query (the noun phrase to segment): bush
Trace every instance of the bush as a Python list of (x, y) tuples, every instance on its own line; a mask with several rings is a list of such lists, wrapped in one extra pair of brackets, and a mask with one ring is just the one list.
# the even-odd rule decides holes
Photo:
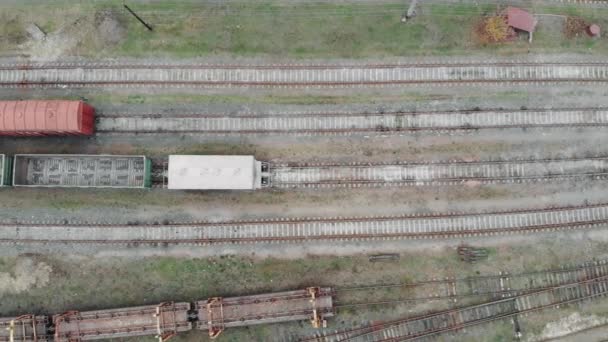
[(508, 39), (509, 28), (506, 21), (505, 16), (496, 16), (484, 18), (476, 27), (476, 32), (478, 40), (483, 44), (503, 42)]
[(584, 33), (588, 25), (585, 20), (580, 17), (570, 16), (566, 18), (566, 21), (564, 27), (564, 33), (567, 38), (573, 38), (578, 36)]

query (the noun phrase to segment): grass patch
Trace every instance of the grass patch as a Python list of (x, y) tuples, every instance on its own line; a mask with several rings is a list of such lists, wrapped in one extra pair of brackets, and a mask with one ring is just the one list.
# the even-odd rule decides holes
[[(71, 309), (90, 310), (135, 305), (152, 305), (166, 300), (191, 301), (216, 296), (229, 296), (295, 289), (313, 285), (347, 287), (384, 283), (413, 282), (426, 279), (483, 274), (496, 274), (497, 270), (509, 271), (514, 274), (526, 270), (540, 270), (551, 264), (579, 263), (593, 256), (605, 258), (605, 244), (567, 241), (568, 246), (585, 247), (566, 249), (558, 239), (548, 239), (544, 242), (500, 249), (501, 257), (474, 264), (460, 263), (454, 248), (414, 253), (403, 253), (398, 262), (370, 263), (365, 255), (311, 257), (296, 260), (227, 256), (208, 258), (180, 258), (161, 256), (136, 258), (43, 256), (30, 254), (22, 257), (32, 258), (35, 263), (44, 262), (53, 269), (47, 286), (35, 286), (16, 294), (0, 293), (1, 308), (0, 315), (9, 316), (27, 312), (44, 313), (56, 313)], [(417, 315), (436, 306), (421, 307), (408, 303), (399, 308), (389, 305), (339, 310), (338, 317), (329, 320), (331, 328), (359, 322), (369, 320), (387, 320), (410, 315)], [(275, 336), (284, 327), (293, 332), (302, 330), (296, 325), (269, 325), (263, 327), (247, 329), (228, 329), (222, 338), (229, 341), (266, 341), (268, 336)], [(372, 293), (352, 291), (337, 299), (344, 302), (379, 301), (389, 298), (429, 295), (405, 288), (389, 288)], [(478, 329), (469, 329), (462, 336), (465, 340), (494, 341), (509, 341), (513, 333), (510, 322), (491, 324), (490, 333), (480, 337)], [(539, 317), (528, 324), (522, 322), (525, 333), (536, 332), (535, 326), (542, 327), (548, 319), (557, 320), (557, 310), (549, 310), (531, 317)], [(17, 258), (0, 256), (0, 272), (13, 273)], [(607, 304), (599, 302), (585, 308), (586, 314), (594, 313), (605, 316)], [(177, 341), (200, 341), (200, 332), (179, 337)], [(560, 315), (569, 313), (572, 308), (560, 309)], [(163, 255), (160, 246), (157, 255)], [(467, 305), (463, 300), (458, 305)], [(133, 339), (144, 341), (149, 339)]]
[[(86, 16), (110, 9), (120, 16), (119, 21), (125, 25), (125, 35), (119, 44), (105, 46), (95, 26), (75, 49), (69, 53), (90, 57), (108, 57), (123, 56), (146, 57), (253, 56), (271, 56), (295, 58), (367, 58), (374, 57), (469, 54), (473, 51), (506, 54), (536, 52), (574, 51), (579, 52), (608, 52), (608, 40), (585, 38), (567, 40), (559, 35), (555, 38), (551, 28), (544, 28), (542, 19), (533, 45), (528, 45), (525, 40), (501, 45), (477, 46), (471, 37), (472, 26), (480, 17), (494, 12), (497, 8), (492, 5), (452, 4), (419, 4), (419, 15), (406, 25), (399, 21), (405, 7), (402, 2), (361, 3), (357, 2), (323, 3), (285, 2), (272, 0), (256, 2), (231, 1), (210, 3), (187, 1), (166, 3), (162, 2), (133, 2), (129, 5), (155, 29), (151, 33), (115, 2), (107, 0), (74, 4), (64, 1), (39, 3), (23, 2), (6, 6), (0, 22), (1, 52), (14, 52), (18, 44), (26, 39), (24, 26), (33, 21), (49, 32), (61, 27), (78, 16)], [(607, 10), (570, 6), (537, 6), (532, 11), (537, 14), (578, 15), (605, 28), (608, 24)], [(85, 25), (95, 25), (93, 20), (87, 20)], [(62, 15), (67, 9), (71, 15)]]
[[(417, 92), (405, 92), (385, 93), (355, 93), (348, 95), (317, 95), (313, 94), (299, 95), (288, 95), (272, 93), (266, 94), (238, 95), (213, 95), (181, 93), (158, 95), (136, 94), (124, 94), (101, 92), (62, 96), (40, 94), (28, 97), (28, 99), (50, 99), (83, 100), (99, 108), (109, 105), (125, 105), (142, 104), (168, 106), (176, 104), (203, 105), (231, 104), (290, 105), (331, 105), (354, 104), (370, 104), (403, 103), (441, 101), (455, 99), (454, 95), (446, 94), (425, 94)], [(527, 92), (510, 90), (487, 94), (458, 95), (458, 99), (473, 101), (494, 99), (499, 100), (525, 100), (530, 96)], [(569, 96), (573, 93), (564, 93), (563, 96)]]

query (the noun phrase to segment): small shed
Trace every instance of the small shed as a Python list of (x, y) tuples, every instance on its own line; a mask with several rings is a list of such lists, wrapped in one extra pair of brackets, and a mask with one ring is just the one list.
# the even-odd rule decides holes
[(538, 21), (533, 15), (526, 11), (519, 8), (513, 7), (507, 7), (504, 13), (506, 17), (507, 21), (507, 25), (513, 29), (528, 32), (530, 42), (532, 39), (532, 35), (537, 25)]
[(210, 155), (169, 155), (168, 176), (168, 189), (195, 190), (252, 190), (261, 188), (262, 169), (261, 162), (255, 160), (254, 156), (232, 156)]

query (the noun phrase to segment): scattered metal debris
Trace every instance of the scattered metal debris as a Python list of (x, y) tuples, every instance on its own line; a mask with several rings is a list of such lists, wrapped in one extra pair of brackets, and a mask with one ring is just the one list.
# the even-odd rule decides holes
[(372, 255), (369, 257), (369, 261), (372, 262), (384, 262), (397, 261), (400, 259), (400, 255), (397, 253), (391, 253), (389, 254), (384, 254)]
[(489, 253), (488, 249), (484, 248), (473, 247), (464, 245), (457, 248), (458, 254), (461, 260), (465, 262), (472, 263), (479, 261), (484, 260), (488, 258)]

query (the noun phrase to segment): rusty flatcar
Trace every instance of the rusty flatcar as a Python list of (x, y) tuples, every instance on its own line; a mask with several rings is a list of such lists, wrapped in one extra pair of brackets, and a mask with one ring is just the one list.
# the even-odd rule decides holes
[(95, 120), (94, 108), (82, 101), (71, 101), (55, 100), (37, 101), (29, 100), (27, 101), (0, 101), (0, 136), (37, 136), (60, 135), (93, 135)]
[(22, 316), (10, 318), (0, 318), (0, 342), (41, 342), (52, 341), (52, 335), (48, 335), (49, 320), (47, 316), (23, 315)]
[(145, 306), (84, 312), (72, 311), (53, 316), (53, 322), (55, 327), (54, 342), (61, 342), (86, 341), (93, 340), (141, 336), (156, 336), (161, 341), (165, 341), (180, 332), (185, 332), (192, 329), (192, 324), (189, 319), (190, 303), (180, 303), (167, 302), (157, 305)]
[(305, 320), (309, 320), (314, 327), (326, 326), (325, 318), (334, 316), (331, 288), (312, 287), (307, 289), (249, 296), (224, 298), (218, 297), (196, 302), (195, 307), (198, 317), (197, 328), (201, 330), (207, 330), (212, 338), (216, 337), (226, 328), (248, 326), (258, 324)]

